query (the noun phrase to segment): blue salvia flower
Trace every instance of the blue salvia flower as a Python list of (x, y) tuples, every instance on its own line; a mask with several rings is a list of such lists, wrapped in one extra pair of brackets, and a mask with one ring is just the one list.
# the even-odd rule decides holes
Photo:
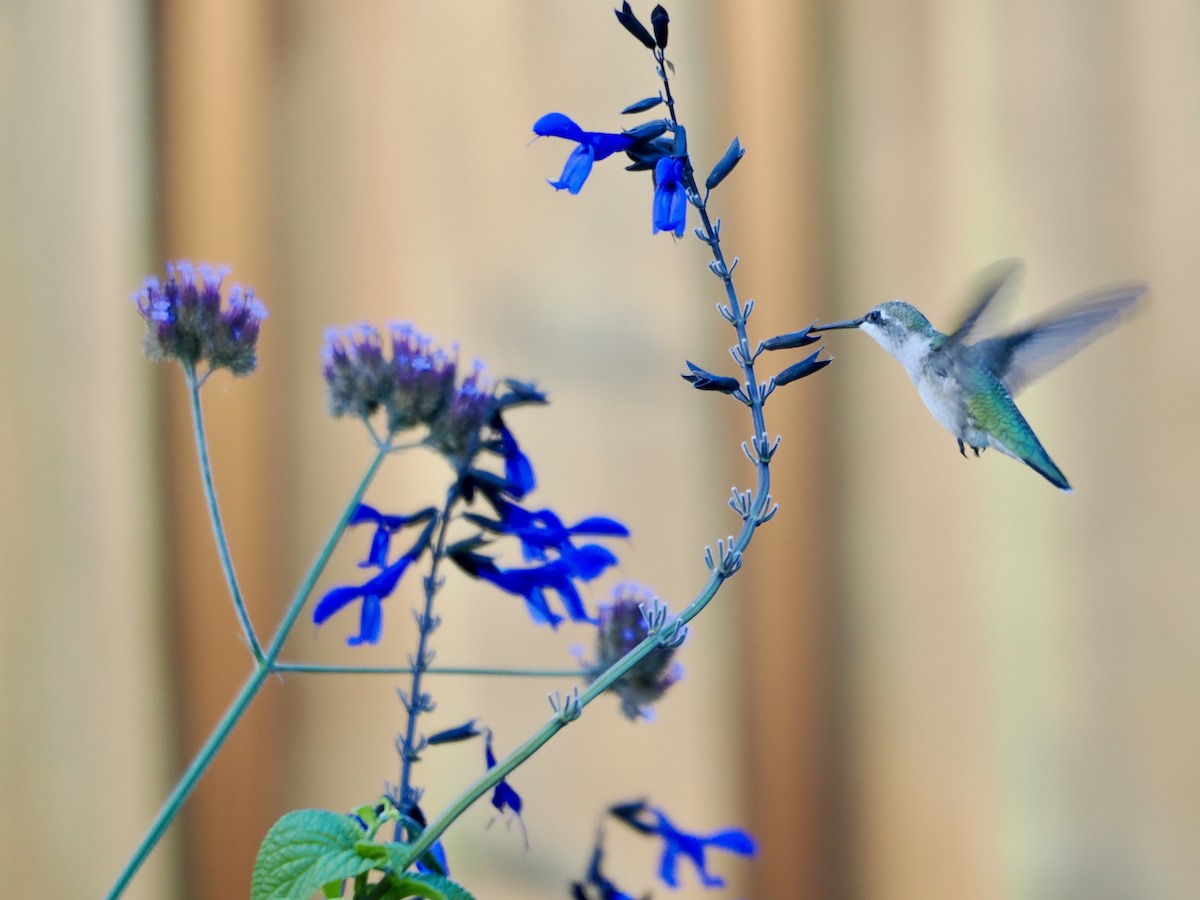
[(749, 834), (739, 829), (722, 830), (706, 836), (684, 832), (676, 827), (661, 809), (649, 806), (643, 800), (612, 807), (609, 811), (611, 815), (643, 834), (659, 836), (664, 843), (659, 876), (668, 887), (679, 887), (678, 862), (681, 857), (691, 861), (705, 887), (714, 888), (724, 886), (724, 880), (706, 870), (705, 851), (710, 847), (743, 856), (752, 856), (756, 851), (755, 843)]
[(431, 519), (411, 548), (393, 563), (382, 568), (380, 572), (362, 585), (337, 587), (326, 593), (318, 603), (313, 613), (313, 623), (319, 627), (333, 615), (357, 600), (361, 600), (359, 633), (347, 639), (348, 645), (355, 646), (365, 643), (375, 644), (380, 640), (382, 625), (382, 601), (394, 592), (400, 580), (409, 567), (428, 547), (436, 520)]
[(497, 412), (493, 425), (497, 429), (500, 440), (500, 451), (505, 467), (506, 493), (515, 499), (521, 499), (537, 485), (531, 462), (521, 449), (515, 437)]
[(558, 595), (567, 614), (573, 621), (593, 623), (597, 620), (589, 615), (574, 581), (591, 581), (617, 562), (616, 556), (599, 545), (590, 544), (575, 549), (570, 560), (561, 557), (538, 566), (501, 569), (491, 557), (468, 550), (450, 550), (451, 559), (467, 574), (493, 584), (503, 591), (524, 598), (528, 610), (535, 622), (556, 628), (564, 618), (551, 610), (546, 595), (549, 590)]
[(686, 227), (687, 195), (683, 182), (683, 161), (678, 158), (664, 156), (657, 161), (654, 171), (655, 190), (653, 200), (653, 233), (672, 232), (678, 237), (682, 236)]
[(365, 503), (360, 503), (348, 522), (348, 527), (368, 522), (374, 523), (376, 527), (368, 557), (358, 566), (369, 567), (386, 568), (390, 549), (391, 537), (402, 528), (426, 521), (436, 515), (436, 510), (430, 507), (408, 516), (384, 514)]
[(622, 891), (608, 878), (602, 873), (603, 845), (603, 831), (597, 834), (596, 843), (584, 882), (574, 882), (571, 887), (571, 900), (635, 900), (632, 896)]
[(500, 499), (493, 505), (500, 518), (496, 520), (475, 514), (468, 514), (467, 519), (498, 535), (512, 535), (520, 541), (524, 557), (528, 561), (547, 561), (547, 550), (556, 550), (560, 556), (570, 559), (576, 550), (570, 538), (576, 536), (613, 537), (628, 538), (631, 532), (622, 524), (611, 518), (600, 516), (588, 517), (569, 527), (550, 509), (529, 511), (514, 503)]
[(557, 190), (567, 189), (572, 195), (578, 194), (590, 173), (595, 161), (602, 160), (615, 153), (627, 150), (635, 141), (635, 137), (621, 133), (588, 132), (564, 114), (555, 112), (544, 115), (534, 123), (533, 130), (538, 136), (553, 136), (576, 142), (578, 146), (570, 154), (558, 181), (548, 181)]
[[(528, 850), (528, 838), (521, 814), (523, 803), (522, 799), (516, 791), (508, 784), (507, 780), (503, 779), (494, 787), (490, 802), (501, 816), (507, 810), (511, 812), (521, 828), (526, 847)], [(496, 760), (492, 747), (492, 733), (489, 728), (485, 733), (485, 760), (487, 771), (493, 769), (496, 765)]]

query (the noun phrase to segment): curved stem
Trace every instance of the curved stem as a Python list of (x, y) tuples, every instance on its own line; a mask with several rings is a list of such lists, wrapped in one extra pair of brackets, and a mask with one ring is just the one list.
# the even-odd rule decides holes
[(194, 365), (184, 364), (183, 368), (188, 389), (194, 436), (209, 516), (216, 541), (221, 567), (245, 638), (251, 650), (256, 664), (263, 661), (263, 650), (252, 625), (236, 575), (215, 491), (199, 392), (205, 379), (198, 379)]
[[(424, 671), (426, 675), (541, 678), (548, 677), (587, 677), (583, 669), (522, 669), (467, 667), (448, 667), (428, 666)], [(411, 674), (412, 667), (326, 665), (297, 663), (274, 663), (270, 671), (277, 673), (316, 674), (365, 674), (396, 675)]]
[[(684, 158), (683, 175), (685, 186), (697, 209), (703, 226), (704, 240), (711, 249), (715, 262), (713, 270), (722, 280), (729, 306), (727, 319), (736, 331), (747, 396), (754, 430), (756, 481), (753, 503), (728, 553), (740, 555), (748, 546), (757, 528), (768, 514), (770, 507), (770, 474), (762, 391), (754, 370), (754, 355), (750, 351), (746, 325), (747, 316), (737, 296), (730, 267), (726, 264), (718, 232), (711, 222), (704, 197), (699, 193), (690, 156)], [(537, 751), (575, 717), (557, 713), (544, 726), (468, 788), (430, 824), (408, 850), (409, 861), (419, 859), (455, 819)], [(578, 697), (578, 714), (661, 644), (663, 632), (650, 635), (590, 684)], [(718, 560), (703, 588), (678, 616), (679, 627), (684, 626), (703, 611), (736, 567), (728, 569)], [(677, 126), (675, 103), (667, 76), (662, 51), (656, 50), (655, 55), (671, 120)]]
[(378, 450), (342, 515), (293, 598), (268, 648), (256, 661), (255, 669), (220, 721), (180, 778), (147, 832), (106, 896), (107, 900), (115, 900), (120, 897), (176, 816), (199, 780), (238, 722), (266, 679), (275, 670), (275, 662), (289, 634), (348, 523), (388, 452), (386, 446)]

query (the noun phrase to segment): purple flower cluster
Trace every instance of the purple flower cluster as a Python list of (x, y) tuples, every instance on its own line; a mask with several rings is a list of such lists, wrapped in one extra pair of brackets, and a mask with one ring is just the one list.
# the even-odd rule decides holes
[[(592, 681), (642, 642), (650, 632), (644, 611), (648, 613), (656, 599), (651, 592), (633, 583), (622, 583), (613, 588), (613, 603), (601, 605), (598, 624), (595, 662), (586, 666)], [(674, 658), (676, 648), (664, 646), (656, 649), (636, 664), (608, 689), (620, 697), (622, 713), (632, 720), (651, 717), (650, 707), (661, 699), (669, 688), (681, 678), (682, 670)]]
[(385, 411), (388, 435), (420, 426), (429, 428), (429, 444), (451, 459), (469, 457), (482, 429), (496, 413), (492, 385), (483, 375), (483, 364), (477, 361), (471, 374), (459, 384), (457, 351), (434, 347), (432, 340), (407, 324), (392, 324), (386, 340), (374, 326), (364, 324), (340, 331), (329, 330), (323, 350), (323, 374), (326, 382), (329, 413), (335, 416), (353, 416), (365, 420), (381, 409)]
[(143, 347), (150, 358), (156, 360), (174, 359), (193, 370), (200, 362), (206, 362), (210, 371), (223, 368), (239, 376), (249, 374), (257, 365), (256, 349), (261, 323), (267, 316), (267, 310), (250, 289), (231, 285), (226, 303), (222, 303), (222, 283), (230, 268), (178, 261), (166, 265), (167, 279), (164, 283), (154, 276), (147, 277), (141, 290), (132, 298), (148, 327)]

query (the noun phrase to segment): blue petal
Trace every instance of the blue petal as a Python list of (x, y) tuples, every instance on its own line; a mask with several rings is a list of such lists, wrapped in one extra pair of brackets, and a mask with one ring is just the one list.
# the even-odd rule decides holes
[(667, 885), (672, 888), (678, 887), (677, 867), (678, 849), (673, 843), (667, 842), (660, 864), (659, 878)]
[(519, 815), (522, 808), (522, 800), (518, 793), (503, 779), (494, 789), (491, 802), (498, 811), (502, 812), (507, 808), (512, 810), (515, 814)]
[(313, 612), (313, 621), (315, 625), (321, 625), (332, 615), (363, 594), (362, 587), (344, 586), (335, 588), (325, 594), (319, 602)]
[(725, 831), (719, 832), (703, 840), (707, 844), (742, 856), (753, 856), (756, 852), (756, 846), (752, 837), (747, 833), (738, 829), (732, 829)]
[(598, 618), (589, 617), (581, 596), (571, 580), (565, 580), (559, 584), (555, 585), (554, 589), (562, 601), (564, 608), (572, 621), (598, 624)]
[(347, 524), (351, 526), (368, 521), (378, 523), (382, 521), (383, 515), (374, 508), (365, 503), (359, 503), (352, 515)]
[(536, 624), (546, 624), (556, 629), (558, 625), (563, 618), (552, 612), (545, 597), (545, 593), (541, 586), (533, 586), (527, 592), (523, 593), (530, 614)]
[(553, 112), (540, 117), (533, 125), (533, 131), (540, 136), (554, 136), (576, 141), (580, 141), (584, 132), (580, 126), (564, 114)]
[(377, 644), (380, 638), (382, 626), (382, 611), (380, 597), (373, 595), (368, 595), (363, 598), (360, 616), (360, 633), (347, 639), (347, 645), (356, 646), (364, 643)]
[(371, 593), (381, 598), (389, 596), (395, 589), (399, 581), (408, 567), (415, 560), (415, 555), (411, 552), (399, 558), (397, 562), (386, 568), (362, 586), (362, 592)]
[(573, 574), (584, 581), (590, 581), (602, 574), (604, 570), (618, 562), (617, 556), (602, 546), (589, 544), (564, 554), (564, 559), (569, 565)]
[(532, 466), (530, 461), (520, 448), (515, 438), (507, 428), (503, 428), (501, 432), (502, 451), (505, 462), (505, 476), (508, 483), (509, 492), (514, 498), (521, 499), (535, 487), (535, 478)]
[(440, 867), (440, 872), (431, 867), (426, 865), (419, 859), (416, 863), (417, 871), (433, 874), (449, 875), (449, 868), (446, 853), (441, 841), (437, 839), (427, 852), (429, 853)]
[(585, 132), (582, 140), (592, 148), (595, 160), (603, 160), (614, 153), (621, 152), (629, 148), (634, 142), (634, 138), (625, 134), (613, 134), (597, 132)]
[(611, 518), (597, 516), (583, 519), (569, 530), (573, 534), (581, 534), (603, 536), (629, 537), (630, 533), (627, 527), (621, 523)]
[(661, 157), (655, 165), (655, 189), (652, 212), (653, 232), (671, 231), (680, 237), (686, 225), (687, 197), (682, 184), (682, 161), (672, 157)]
[(391, 532), (385, 527), (376, 527), (369, 553), (366, 559), (359, 563), (359, 567), (364, 568), (369, 567), (386, 568), (388, 555), (390, 550)]
[(567, 160), (562, 173), (558, 181), (549, 181), (549, 184), (557, 190), (566, 189), (572, 195), (578, 194), (590, 173), (595, 156), (593, 148), (589, 145), (581, 144), (572, 151)]

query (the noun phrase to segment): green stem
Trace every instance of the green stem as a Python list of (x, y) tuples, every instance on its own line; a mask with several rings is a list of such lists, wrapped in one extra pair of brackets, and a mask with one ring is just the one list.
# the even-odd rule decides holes
[(376, 454), (341, 517), (292, 600), (268, 648), (255, 662), (255, 669), (212, 733), (178, 781), (143, 839), (106, 896), (107, 900), (114, 900), (121, 896), (176, 816), (192, 791), (258, 692), (266, 678), (275, 671), (276, 660), (305, 603), (329, 560), (348, 522), (388, 452), (386, 444)]
[(244, 635), (256, 662), (261, 664), (264, 658), (262, 648), (252, 625), (236, 575), (216, 495), (199, 392), (204, 380), (198, 379), (194, 365), (184, 364), (183, 368), (188, 387), (193, 429), (208, 511), (222, 569)]
[[(520, 669), (465, 667), (434, 667), (424, 669), (426, 675), (474, 676), (489, 677), (527, 677), (531, 678), (548, 677), (586, 677), (586, 672), (581, 669)], [(412, 666), (389, 667), (325, 665), (296, 663), (274, 663), (271, 671), (278, 673), (319, 674), (363, 674), (398, 675), (411, 674)]]

